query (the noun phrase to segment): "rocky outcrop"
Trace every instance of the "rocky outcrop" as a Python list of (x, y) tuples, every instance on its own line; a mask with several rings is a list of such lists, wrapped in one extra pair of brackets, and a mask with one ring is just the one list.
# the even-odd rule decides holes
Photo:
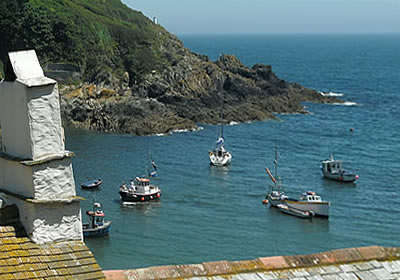
[(99, 73), (92, 83), (85, 84), (78, 87), (62, 87), (62, 99), (63, 117), (65, 124), (90, 129), (108, 132), (120, 132), (141, 135), (159, 133), (168, 133), (177, 129), (195, 129), (198, 123), (206, 123), (215, 124), (221, 121), (220, 115), (222, 105), (224, 109), (224, 119), (228, 122), (232, 121), (239, 122), (261, 120), (274, 117), (274, 113), (307, 113), (301, 102), (305, 101), (314, 102), (341, 102), (336, 99), (329, 97), (324, 97), (316, 91), (305, 88), (298, 84), (286, 82), (275, 75), (269, 65), (257, 64), (250, 68), (242, 64), (236, 57), (229, 55), (223, 55), (214, 63), (206, 56), (192, 53), (185, 49), (177, 39), (171, 36), (171, 40), (161, 47), (169, 58), (171, 64), (160, 71), (155, 70), (145, 76), (141, 82), (135, 82), (130, 85), (128, 72), (118, 78), (107, 72)]

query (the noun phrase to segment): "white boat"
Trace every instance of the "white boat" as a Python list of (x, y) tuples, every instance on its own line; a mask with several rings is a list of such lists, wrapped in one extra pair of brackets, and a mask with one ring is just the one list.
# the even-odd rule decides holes
[[(210, 164), (214, 165), (215, 166), (225, 166), (230, 164), (232, 159), (232, 155), (227, 151), (223, 145), (223, 138), (220, 138), (217, 142), (216, 147), (211, 151), (209, 153)], [(221, 142), (222, 140), (222, 144), (218, 144), (218, 142)]]
[(326, 160), (322, 161), (321, 169), (324, 177), (330, 179), (339, 181), (344, 182), (352, 182), (356, 181), (359, 177), (358, 175), (351, 171), (343, 169), (343, 162), (339, 160), (335, 160), (332, 154), (328, 160)]
[(298, 217), (302, 218), (311, 219), (315, 215), (313, 211), (306, 211), (300, 210), (296, 208), (289, 206), (286, 204), (278, 204), (277, 206), (279, 210), (283, 212), (284, 213)]
[(232, 156), (231, 153), (226, 150), (224, 146), (223, 128), (223, 124), (222, 123), (224, 118), (223, 115), (223, 109), (221, 112), (221, 117), (220, 134), (216, 142), (215, 148), (213, 150), (209, 151), (209, 154), (210, 164), (216, 166), (225, 166), (230, 164), (232, 160)]
[(161, 195), (161, 189), (157, 186), (151, 184), (149, 178), (142, 178), (136, 177), (134, 181), (132, 179), (129, 187), (125, 185), (125, 183), (122, 184), (119, 191), (120, 196), (123, 203), (134, 203), (151, 201), (155, 201), (160, 199)]
[(300, 195), (299, 199), (295, 199), (289, 198), (283, 200), (282, 203), (287, 205), (290, 207), (295, 208), (299, 210), (311, 212), (312, 211), (315, 215), (316, 216), (329, 217), (329, 213), (330, 203), (329, 201), (323, 201), (321, 197), (314, 192), (310, 191), (308, 191)]
[(282, 203), (282, 201), (288, 198), (285, 194), (284, 191), (283, 187), (279, 178), (278, 177), (277, 173), (278, 163), (278, 151), (276, 147), (275, 154), (275, 158), (274, 162), (275, 170), (275, 177), (266, 166), (266, 168), (265, 168), (267, 172), (274, 184), (269, 186), (271, 187), (270, 188), (266, 197), (266, 198), (268, 202), (271, 206), (278, 207), (278, 205)]

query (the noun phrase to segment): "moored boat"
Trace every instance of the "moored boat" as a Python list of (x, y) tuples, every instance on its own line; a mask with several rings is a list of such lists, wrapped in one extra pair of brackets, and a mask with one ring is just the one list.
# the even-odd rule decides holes
[(278, 151), (276, 147), (275, 152), (275, 158), (274, 162), (275, 170), (275, 175), (273, 175), (267, 167), (265, 168), (269, 176), (274, 184), (270, 186), (269, 190), (266, 196), (266, 198), (268, 202), (271, 206), (278, 207), (278, 205), (282, 203), (282, 201), (288, 198), (285, 194), (283, 186), (279, 178), (277, 173), (278, 167)]
[(215, 147), (213, 150), (209, 151), (209, 156), (210, 164), (216, 166), (226, 166), (230, 164), (232, 160), (232, 156), (230, 152), (228, 152), (224, 146), (224, 142), (225, 142), (223, 134), (223, 124), (224, 120), (223, 111), (223, 107), (222, 105), (221, 112), (221, 119), (220, 130), (219, 135), (216, 142)]
[(96, 180), (92, 180), (81, 184), (82, 189), (83, 188), (90, 189), (99, 187), (103, 182), (101, 178), (100, 178)]
[(322, 161), (321, 169), (324, 177), (328, 179), (335, 180), (343, 182), (355, 182), (359, 177), (358, 175), (351, 171), (347, 170), (343, 168), (343, 162), (339, 160), (335, 160), (332, 154), (328, 160), (326, 160)]
[(134, 181), (131, 181), (131, 184), (128, 188), (124, 183), (120, 188), (119, 192), (121, 199), (125, 204), (127, 202), (132, 203), (154, 201), (159, 200), (161, 196), (161, 189), (157, 186), (151, 184), (149, 178), (142, 178), (136, 177)]
[(290, 207), (295, 208), (302, 211), (307, 211), (311, 212), (311, 211), (317, 216), (325, 217), (329, 217), (330, 202), (328, 201), (323, 201), (321, 197), (314, 192), (310, 191), (309, 191), (302, 193), (298, 199), (287, 198), (283, 200), (282, 199), (282, 203), (287, 205)]
[(279, 204), (278, 203), (277, 208), (284, 213), (295, 216), (301, 218), (311, 219), (315, 215), (313, 211), (304, 211), (290, 206), (286, 204)]
[[(220, 138), (217, 142), (216, 147), (211, 151), (209, 153), (210, 164), (216, 166), (225, 166), (230, 164), (232, 160), (232, 155), (224, 148), (223, 143), (224, 142), (223, 138)], [(218, 144), (219, 142), (223, 144)]]
[(86, 213), (89, 217), (89, 223), (83, 224), (83, 236), (86, 237), (99, 237), (103, 236), (108, 235), (111, 227), (111, 221), (104, 221), (105, 214), (104, 213), (101, 208), (101, 207), (100, 203), (94, 203), (92, 211), (87, 211)]

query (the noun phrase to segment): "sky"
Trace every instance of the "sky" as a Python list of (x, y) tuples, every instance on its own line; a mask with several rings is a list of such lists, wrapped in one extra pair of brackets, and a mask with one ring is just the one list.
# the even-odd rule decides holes
[(123, 0), (121, 1), (134, 10), (138, 10), (150, 18), (157, 17), (159, 23), (169, 31), (176, 34), (220, 34), (226, 33), (231, 34), (278, 33), (400, 33), (400, 0)]

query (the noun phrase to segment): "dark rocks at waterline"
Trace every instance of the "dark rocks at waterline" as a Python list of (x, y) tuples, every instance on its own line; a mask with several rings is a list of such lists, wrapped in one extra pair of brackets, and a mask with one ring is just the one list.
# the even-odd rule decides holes
[(65, 87), (61, 89), (62, 95), (62, 113), (64, 124), (99, 131), (129, 133), (139, 135), (166, 133), (176, 130), (186, 129), (191, 130), (196, 129), (196, 123), (206, 123), (215, 124), (221, 122), (221, 107), (224, 106), (224, 118), (226, 122), (237, 122), (254, 121), (274, 118), (274, 113), (307, 113), (301, 103), (305, 101), (323, 103), (342, 102), (336, 98), (325, 97), (313, 90), (305, 88), (295, 83), (289, 83), (277, 77), (272, 71), (272, 66), (257, 64), (250, 68), (246, 67), (234, 56), (222, 55), (217, 62), (212, 62), (202, 56), (186, 52), (180, 61), (173, 66), (166, 67), (162, 72), (151, 72), (142, 82), (129, 86), (127, 72), (120, 78), (114, 76), (110, 73), (100, 73), (91, 84), (87, 84), (77, 87)]

